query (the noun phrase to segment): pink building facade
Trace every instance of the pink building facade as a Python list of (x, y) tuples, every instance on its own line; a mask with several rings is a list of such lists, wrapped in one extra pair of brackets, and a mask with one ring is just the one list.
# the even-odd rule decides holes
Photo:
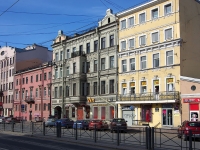
[(40, 121), (44, 119), (47, 119), (51, 113), (51, 77), (52, 73), (51, 68), (51, 63), (45, 63), (40, 66), (34, 68), (30, 68), (26, 70), (20, 71), (19, 71), (15, 74), (14, 87), (15, 85), (14, 104), (14, 117), (19, 117), (25, 120), (30, 121)]

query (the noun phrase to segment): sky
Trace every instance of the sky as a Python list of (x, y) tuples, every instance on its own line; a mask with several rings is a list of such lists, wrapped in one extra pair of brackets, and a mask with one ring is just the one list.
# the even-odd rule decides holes
[(98, 21), (102, 19), (106, 15), (106, 11), (108, 8), (112, 9), (114, 14), (134, 6), (148, 1), (149, 0), (0, 0), (0, 46), (10, 46), (20, 48), (24, 48), (35, 43), (49, 48), (49, 50), (52, 50), (51, 46), (53, 39), (55, 39), (58, 33), (58, 30), (63, 30), (65, 35), (71, 35), (75, 33), (97, 25)]

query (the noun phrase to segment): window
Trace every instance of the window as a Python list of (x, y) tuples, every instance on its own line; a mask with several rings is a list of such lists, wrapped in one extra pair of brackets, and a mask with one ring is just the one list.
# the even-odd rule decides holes
[(126, 60), (122, 60), (122, 72), (126, 72), (127, 70), (127, 65)]
[(59, 61), (59, 57), (58, 53), (55, 53), (55, 61)]
[(146, 69), (146, 56), (142, 56), (141, 59), (141, 70)]
[(168, 29), (166, 29), (165, 32), (165, 40), (173, 39), (172, 38), (172, 28)]
[(126, 95), (127, 93), (127, 84), (126, 83), (122, 83), (122, 95)]
[(172, 65), (173, 65), (173, 51), (167, 51), (166, 54), (166, 60), (167, 66)]
[(154, 32), (156, 33), (152, 33), (152, 43), (158, 42), (158, 32)]
[(135, 82), (130, 82), (130, 87), (131, 91), (130, 89), (130, 94), (133, 95), (135, 94)]
[(66, 97), (69, 97), (69, 86), (66, 86)]
[(48, 103), (48, 111), (50, 111), (50, 107), (51, 109), (50, 103)]
[(47, 76), (46, 72), (45, 74), (44, 72), (44, 80), (46, 80)]
[(141, 46), (147, 45), (146, 44), (146, 36), (144, 35), (139, 37), (140, 45)]
[(16, 81), (16, 85), (18, 85), (18, 78)]
[(46, 97), (46, 87), (44, 87), (44, 97)]
[(130, 61), (130, 71), (134, 71), (135, 69), (135, 58), (131, 58)]
[(55, 69), (55, 77), (57, 80), (58, 76), (58, 69)]
[(81, 95), (84, 96), (85, 96), (85, 90), (86, 92), (85, 86), (85, 82), (82, 82), (81, 85), (82, 90), (81, 91)]
[(76, 83), (73, 83), (73, 96), (76, 96)]
[(90, 43), (87, 43), (86, 46), (86, 50), (87, 54), (90, 53)]
[(98, 49), (98, 40), (94, 41), (94, 51), (95, 53)]
[(158, 8), (154, 9), (152, 11), (152, 19), (154, 19), (158, 18)]
[(38, 108), (38, 104), (35, 104), (35, 110), (36, 112)]
[(36, 75), (36, 82), (38, 82), (38, 75)]
[(85, 68), (86, 70), (85, 66), (85, 62), (82, 62), (82, 73), (85, 73)]
[(69, 67), (67, 67), (66, 70), (66, 75), (69, 76)]
[(42, 79), (42, 74), (40, 74), (40, 82)]
[(28, 84), (28, 77), (26, 77), (26, 84)]
[(122, 41), (121, 44), (121, 50), (125, 50), (126, 48), (126, 41)]
[(31, 83), (33, 83), (33, 76), (31, 76)]
[(90, 83), (87, 83), (86, 86), (86, 90), (87, 96), (90, 95)]
[(134, 39), (129, 39), (129, 48), (134, 48)]
[(132, 17), (128, 19), (128, 27), (130, 27), (134, 26), (134, 17)]
[(54, 97), (57, 98), (58, 98), (58, 87), (55, 87), (55, 93)]
[(63, 73), (63, 71), (61, 67), (60, 69), (60, 77), (62, 77)]
[(167, 78), (166, 84), (167, 82), (167, 87), (166, 87), (168, 92), (170, 92), (174, 91), (174, 78)]
[(25, 84), (25, 78), (22, 79), (22, 84)]
[(18, 99), (18, 91), (16, 91), (16, 99)]
[(83, 50), (83, 45), (80, 45), (79, 47), (79, 51), (82, 52)]
[(102, 38), (101, 39), (101, 49), (103, 49), (107, 46), (105, 45), (106, 43), (106, 38), (104, 37)]
[(146, 81), (141, 81), (141, 93), (143, 94), (147, 92), (147, 85)]
[(72, 107), (72, 118), (76, 117), (75, 116), (75, 107)]
[(87, 68), (86, 72), (89, 73), (90, 71), (90, 62), (87, 62)]
[(65, 54), (68, 56), (66, 56), (68, 60), (70, 57), (70, 51), (71, 50), (67, 49), (67, 53)]
[[(51, 87), (48, 87), (48, 96), (50, 96), (51, 92)], [(51, 86), (51, 85), (50, 84), (50, 86)]]
[(109, 86), (110, 88), (110, 93), (114, 93), (114, 80), (110, 80)]
[(151, 122), (152, 120), (152, 105), (142, 105), (142, 116), (141, 117), (143, 121), (147, 122)]
[(41, 109), (41, 104), (39, 104), (39, 112)]
[(60, 86), (59, 89), (59, 96), (61, 99), (62, 95), (62, 86)]
[(110, 47), (114, 46), (114, 35), (110, 35)]
[(93, 87), (94, 85), (93, 93), (94, 91), (94, 95), (97, 95), (97, 82), (94, 82)]
[(38, 88), (36, 88), (36, 97), (38, 97)]
[(105, 58), (101, 58), (101, 70), (105, 70)]
[(110, 68), (114, 68), (114, 56), (110, 56)]
[(146, 21), (145, 14), (146, 13), (143, 13), (139, 15), (139, 22), (140, 24), (145, 22)]
[(48, 79), (51, 79), (51, 72), (48, 72)]
[(94, 60), (94, 72), (97, 72), (97, 67), (98, 61), (96, 60)]
[(101, 94), (105, 94), (105, 81), (101, 81)]
[(46, 111), (46, 103), (44, 103), (44, 111)]
[(157, 53), (158, 54), (153, 54), (153, 68), (155, 68), (159, 67), (159, 54)]
[(76, 47), (73, 47), (73, 53), (76, 52)]
[(11, 72), (12, 70), (10, 68), (9, 72), (9, 76), (10, 78), (12, 73)]
[(125, 29), (126, 27), (126, 20), (122, 20), (121, 23), (121, 29)]
[(75, 75), (76, 71), (76, 63), (73, 63), (73, 72)]
[(172, 11), (171, 4), (168, 4), (164, 6), (165, 15), (169, 15), (171, 12)]
[(60, 60), (63, 60), (63, 51), (60, 51)]

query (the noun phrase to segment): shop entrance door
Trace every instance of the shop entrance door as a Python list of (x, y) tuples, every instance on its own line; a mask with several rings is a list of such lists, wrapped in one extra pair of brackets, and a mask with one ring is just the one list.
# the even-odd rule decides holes
[(173, 124), (173, 120), (172, 109), (170, 108), (165, 108), (167, 109), (163, 109), (162, 112), (162, 117), (163, 125), (166, 126), (172, 126)]
[(127, 126), (132, 126), (134, 124), (135, 116), (135, 111), (131, 111), (125, 110), (127, 111), (123, 111), (123, 117), (127, 122)]
[(82, 120), (83, 118), (83, 108), (81, 107), (77, 109), (77, 120)]

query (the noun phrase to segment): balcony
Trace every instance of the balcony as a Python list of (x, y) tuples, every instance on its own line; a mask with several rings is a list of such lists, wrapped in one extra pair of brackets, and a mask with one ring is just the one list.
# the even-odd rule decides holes
[(70, 96), (69, 101), (72, 103), (86, 103), (86, 96)]
[(131, 94), (119, 95), (118, 100), (117, 104), (118, 103), (124, 103), (128, 102), (137, 104), (146, 103), (174, 103), (179, 101), (180, 100), (180, 96), (178, 91), (167, 92), (165, 91), (163, 92), (158, 92), (160, 93), (155, 92), (143, 93), (135, 94)]
[(71, 53), (71, 58), (77, 57), (80, 56), (85, 56), (85, 52), (81, 51), (78, 51)]
[(26, 96), (25, 98), (25, 102), (29, 104), (31, 103), (35, 103), (35, 98), (32, 96)]

